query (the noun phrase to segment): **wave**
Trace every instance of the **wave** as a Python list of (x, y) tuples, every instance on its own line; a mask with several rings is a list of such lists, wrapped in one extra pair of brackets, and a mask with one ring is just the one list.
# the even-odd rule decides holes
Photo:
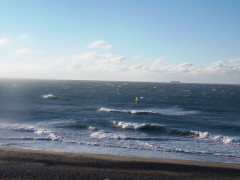
[(94, 133), (93, 132), (90, 136), (93, 138), (95, 138), (104, 139), (102, 138), (111, 139), (119, 139), (117, 140), (122, 139), (127, 139), (126, 135), (124, 134), (120, 134), (108, 133), (102, 130), (101, 130), (99, 131), (98, 131)]
[(118, 121), (113, 121), (113, 124), (118, 127), (125, 129), (143, 130), (150, 131), (160, 131), (165, 130), (165, 127), (161, 125), (157, 124), (150, 124), (140, 123), (142, 124), (138, 123), (133, 123)]
[(41, 137), (40, 138), (36, 137), (9, 137), (5, 138), (0, 138), (0, 140), (35, 140), (46, 141), (50, 141), (53, 139), (49, 138), (45, 138)]
[(190, 131), (194, 136), (200, 139), (210, 140), (217, 141), (227, 144), (240, 144), (240, 138), (236, 137), (232, 137), (219, 135), (215, 135), (208, 132), (194, 131)]
[(101, 107), (98, 111), (113, 112), (125, 113), (138, 114), (143, 114), (154, 113), (152, 111), (146, 110), (120, 110), (107, 108)]
[(34, 132), (37, 126), (32, 125), (28, 125), (12, 124), (7, 124), (1, 123), (0, 126), (0, 128), (3, 128), (13, 130), (24, 132)]
[(170, 135), (181, 136), (189, 136), (193, 135), (193, 133), (189, 131), (183, 131), (175, 129), (171, 129), (159, 124), (150, 124), (140, 123), (133, 123), (118, 121), (113, 121), (113, 123), (114, 125), (123, 129), (127, 129), (140, 130), (149, 132), (160, 133), (165, 133)]
[(57, 97), (52, 94), (48, 94), (40, 96), (44, 99), (57, 99)]
[(136, 129), (134, 130), (139, 129), (141, 129), (145, 127), (146, 127), (147, 124), (142, 123), (144, 124), (134, 123), (128, 123), (120, 121), (113, 121), (113, 124), (118, 127), (120, 127), (124, 129)]
[(195, 114), (198, 112), (196, 111), (188, 111), (184, 110), (181, 108), (165, 108), (161, 109), (157, 108), (144, 109), (134, 110), (125, 110), (113, 109), (101, 107), (98, 111), (113, 112), (122, 113), (139, 114), (159, 114), (164, 115), (179, 116)]
[[(182, 131), (182, 130), (166, 128), (167, 127), (157, 124), (146, 124), (142, 123), (142, 124), (137, 123), (133, 123), (118, 121), (113, 121), (113, 123), (114, 125), (123, 129), (144, 130), (143, 131), (153, 132), (166, 133), (170, 135), (176, 136), (195, 137), (199, 138), (200, 139), (210, 140), (217, 141), (227, 144), (240, 144), (240, 138), (236, 137), (232, 137), (219, 135), (215, 135), (208, 132), (195, 131), (189, 130), (191, 131)], [(146, 139), (142, 139), (140, 140), (144, 140)], [(150, 139), (153, 140), (155, 139)]]
[[(228, 158), (240, 158), (240, 156), (232, 154), (221, 153), (217, 152), (212, 152), (201, 150), (188, 149), (180, 148), (176, 147), (170, 148), (163, 146), (155, 145), (148, 142), (140, 141), (130, 141), (136, 139), (131, 139), (127, 138), (123, 140), (128, 140), (127, 142), (119, 141), (117, 142), (119, 143), (109, 143), (109, 141), (102, 142), (98, 142), (81, 140), (73, 141), (75, 140), (69, 140), (65, 141), (68, 143), (72, 143), (82, 145), (96, 146), (107, 147), (119, 148), (130, 149), (136, 149), (141, 151), (141, 150), (145, 151), (145, 150), (149, 151), (162, 152), (171, 152), (169, 153), (175, 152), (173, 153), (188, 154), (210, 156), (214, 156)], [(100, 138), (98, 139), (109, 138), (106, 136), (110, 136), (111, 133), (107, 133), (103, 131), (100, 131), (103, 133), (99, 136), (95, 137), (92, 138)], [(111, 139), (114, 139), (121, 140), (121, 138), (115, 138), (111, 137)], [(114, 134), (114, 137), (119, 137), (119, 135)]]
[(63, 138), (61, 136), (57, 136), (52, 130), (48, 129), (41, 128), (37, 128), (34, 132), (36, 134), (44, 134), (48, 136), (52, 141), (62, 141)]
[(64, 127), (78, 129), (86, 129), (93, 130), (93, 131), (98, 129), (92, 126), (85, 125), (81, 124), (78, 124), (74, 123), (76, 124), (71, 124), (66, 126), (62, 126)]
[(47, 137), (54, 141), (62, 141), (63, 138), (61, 136), (57, 136), (53, 130), (39, 127), (34, 125), (28, 125), (24, 124), (26, 125), (14, 124), (0, 124), (1, 129), (2, 128), (6, 128), (12, 130), (24, 132), (33, 132), (33, 133), (41, 135), (41, 134), (46, 135), (47, 135)]

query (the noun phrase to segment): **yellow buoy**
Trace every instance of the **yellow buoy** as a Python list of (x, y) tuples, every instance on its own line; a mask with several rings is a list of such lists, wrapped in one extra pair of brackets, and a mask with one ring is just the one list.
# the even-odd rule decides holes
[(138, 101), (138, 97), (136, 97), (135, 99), (136, 103)]

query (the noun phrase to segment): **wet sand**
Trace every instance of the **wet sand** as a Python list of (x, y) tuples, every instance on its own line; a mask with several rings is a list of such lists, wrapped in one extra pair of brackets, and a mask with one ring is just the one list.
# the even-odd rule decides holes
[(240, 164), (214, 163), (207, 162), (189, 161), (177, 160), (159, 159), (145, 158), (127, 157), (108, 155), (102, 155), (78, 153), (66, 153), (41, 151), (27, 150), (15, 148), (10, 148), (0, 147), (0, 179), (85, 179), (122, 179), (120, 180), (135, 179), (240, 179)]

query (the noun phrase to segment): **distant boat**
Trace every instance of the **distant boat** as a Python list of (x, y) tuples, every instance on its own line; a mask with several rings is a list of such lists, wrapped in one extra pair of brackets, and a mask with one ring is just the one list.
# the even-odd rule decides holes
[(182, 82), (179, 81), (171, 81), (171, 83), (178, 84)]

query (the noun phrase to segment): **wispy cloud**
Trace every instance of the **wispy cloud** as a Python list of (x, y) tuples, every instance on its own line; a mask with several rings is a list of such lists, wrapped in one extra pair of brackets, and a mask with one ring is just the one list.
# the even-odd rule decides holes
[(28, 34), (22, 34), (18, 37), (21, 39), (26, 39), (30, 37)]
[(100, 40), (93, 42), (87, 47), (92, 48), (96, 48), (111, 49), (112, 47), (113, 46), (109, 44), (105, 41)]
[(164, 62), (164, 59), (162, 58), (157, 58), (159, 59), (155, 60), (153, 64), (156, 65), (160, 64)]
[(2, 46), (6, 45), (9, 41), (7, 38), (3, 38), (1, 39), (0, 40), (0, 46)]
[(123, 61), (125, 58), (124, 56), (111, 54), (111, 53), (104, 54), (100, 54), (96, 52), (88, 52), (86, 53), (77, 55), (72, 58), (72, 59), (77, 60), (87, 60), (92, 59), (99, 63), (100, 62), (106, 63), (108, 62), (112, 62), (114, 63)]
[(92, 59), (97, 57), (97, 52), (88, 52), (86, 53), (73, 56), (73, 58), (71, 59), (78, 60)]
[(124, 60), (125, 58), (124, 56), (109, 54), (111, 53), (107, 54), (99, 54), (95, 57), (101, 60), (105, 60), (105, 62), (120, 62)]
[(113, 73), (118, 72), (123, 72), (128, 71), (128, 67), (124, 66), (118, 66), (111, 64), (99, 64), (101, 65), (96, 65), (89, 67), (85, 68), (86, 70), (91, 71), (105, 72), (109, 72)]
[(25, 54), (30, 52), (30, 49), (28, 48), (22, 48), (24, 49), (20, 49), (15, 52), (18, 54)]

